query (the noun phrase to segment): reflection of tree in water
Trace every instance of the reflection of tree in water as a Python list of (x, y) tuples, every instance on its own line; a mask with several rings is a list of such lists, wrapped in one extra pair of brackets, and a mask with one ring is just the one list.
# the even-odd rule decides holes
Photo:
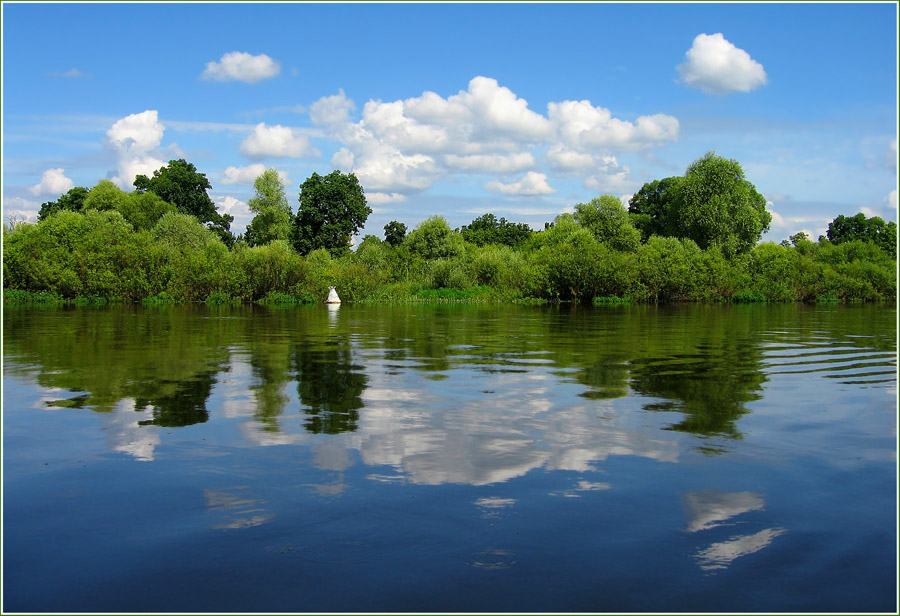
[(216, 381), (215, 376), (217, 370), (199, 374), (189, 380), (178, 382), (174, 391), (149, 398), (135, 398), (135, 410), (143, 410), (149, 407), (153, 415), (153, 419), (140, 421), (138, 425), (154, 425), (164, 427), (181, 427), (206, 422), (209, 418), (206, 402)]
[(304, 411), (310, 416), (305, 423), (305, 428), (314, 433), (335, 434), (357, 430), (358, 410), (364, 406), (360, 396), (366, 387), (367, 379), (361, 366), (353, 364), (349, 340), (333, 340), (321, 346), (312, 347), (303, 345), (294, 348), (291, 359), (298, 383), (298, 392), (301, 404), (307, 407)]
[(702, 329), (685, 329), (677, 334), (674, 341), (650, 355), (632, 361), (631, 388), (643, 395), (667, 399), (663, 402), (644, 405), (645, 410), (657, 411), (675, 411), (687, 414), (683, 420), (671, 426), (672, 430), (707, 436), (719, 435), (739, 439), (741, 435), (734, 422), (749, 411), (744, 407), (747, 403), (761, 398), (762, 385), (767, 379), (762, 370), (763, 352), (757, 339), (762, 327), (750, 319), (750, 313), (734, 310), (714, 313), (700, 321), (705, 325)]

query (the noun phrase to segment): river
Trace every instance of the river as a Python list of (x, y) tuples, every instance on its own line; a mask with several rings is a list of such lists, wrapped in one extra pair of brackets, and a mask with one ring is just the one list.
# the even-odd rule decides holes
[(236, 307), (5, 308), (3, 318), (3, 611), (504, 612), (895, 611), (897, 598), (897, 315), (895, 305), (800, 305), (548, 307), (455, 305)]

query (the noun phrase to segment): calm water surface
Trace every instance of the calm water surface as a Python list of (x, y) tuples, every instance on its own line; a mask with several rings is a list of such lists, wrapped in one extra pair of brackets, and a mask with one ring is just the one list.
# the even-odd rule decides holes
[(3, 587), (5, 611), (342, 611), (896, 611), (897, 565), (897, 394), (896, 309), (892, 306), (639, 306), (610, 309), (453, 306), (344, 306), (340, 308), (211, 308), (5, 309), (3, 319)]

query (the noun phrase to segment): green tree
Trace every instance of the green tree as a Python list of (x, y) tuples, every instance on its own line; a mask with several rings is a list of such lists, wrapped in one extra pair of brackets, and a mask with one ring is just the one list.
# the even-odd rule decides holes
[(384, 226), (385, 240), (390, 245), (395, 247), (401, 244), (406, 237), (407, 229), (406, 225), (397, 221), (391, 221)]
[(113, 182), (104, 179), (99, 181), (88, 193), (84, 199), (83, 210), (94, 209), (102, 211), (117, 209), (117, 205), (127, 198), (128, 194), (117, 187)]
[(254, 182), (255, 196), (248, 201), (248, 208), (256, 215), (246, 229), (244, 238), (250, 246), (264, 245), (276, 240), (288, 240), (291, 234), (292, 212), (285, 193), (284, 186), (275, 168), (269, 168), (259, 175)]
[(254, 183), (255, 195), (248, 202), (248, 207), (252, 213), (260, 213), (264, 208), (271, 207), (276, 207), (282, 210), (290, 216), (292, 212), (285, 193), (285, 188), (278, 174), (277, 170), (273, 168), (268, 168), (255, 179)]
[(828, 226), (827, 237), (831, 243), (836, 244), (857, 240), (875, 243), (894, 259), (897, 254), (897, 226), (895, 222), (886, 223), (882, 218), (876, 216), (868, 218), (861, 212), (851, 217), (841, 215), (835, 218)]
[(151, 230), (166, 213), (175, 213), (177, 210), (175, 206), (165, 201), (153, 192), (140, 193), (134, 192), (132, 193), (125, 193), (125, 197), (116, 204), (116, 210), (120, 212), (127, 221), (132, 224), (135, 230)]
[(643, 244), (653, 235), (672, 236), (676, 233), (672, 214), (673, 210), (672, 205), (683, 181), (683, 177), (676, 176), (646, 183), (630, 200), (628, 209), (634, 226), (641, 232)]
[(56, 212), (66, 210), (64, 211), (81, 212), (84, 208), (84, 203), (89, 192), (87, 188), (83, 187), (74, 187), (54, 201), (46, 202), (41, 205), (38, 214), (37, 220), (41, 221)]
[(738, 161), (726, 159), (711, 152), (689, 165), (683, 178), (670, 178), (646, 185), (631, 199), (630, 212), (636, 216), (636, 223), (645, 233), (691, 239), (703, 250), (716, 245), (728, 256), (749, 252), (769, 228), (772, 216), (765, 208), (766, 200), (746, 178)]
[(454, 257), (461, 253), (463, 249), (463, 240), (460, 234), (453, 231), (449, 226), (444, 218), (440, 216), (432, 216), (419, 224), (407, 237), (404, 243), (409, 249), (411, 253), (425, 260), (429, 260)]
[(175, 205), (179, 212), (196, 217), (200, 222), (204, 223), (220, 237), (226, 245), (233, 245), (234, 237), (230, 231), (230, 226), (234, 219), (230, 214), (218, 214), (215, 204), (206, 192), (212, 187), (205, 174), (199, 173), (194, 165), (182, 159), (168, 161), (168, 165), (154, 171), (152, 178), (138, 174), (133, 182), (138, 193), (151, 191), (166, 201)]
[(487, 213), (473, 220), (469, 225), (461, 227), (460, 231), (465, 241), (481, 246), (489, 244), (501, 244), (509, 246), (515, 246), (530, 236), (532, 232), (531, 228), (525, 223), (512, 223), (501, 217), (499, 221), (493, 213)]
[(326, 248), (334, 257), (349, 252), (351, 236), (361, 228), (372, 211), (368, 206), (362, 187), (354, 174), (342, 174), (338, 169), (329, 174), (324, 176), (314, 173), (301, 186), (299, 198), (300, 204), (294, 223), (294, 246), (299, 253), (305, 255), (319, 248)]
[(619, 199), (611, 195), (604, 195), (587, 203), (580, 203), (575, 206), (575, 219), (586, 228), (600, 241), (617, 250), (629, 252), (636, 251), (640, 244), (641, 234), (634, 227), (627, 211)]

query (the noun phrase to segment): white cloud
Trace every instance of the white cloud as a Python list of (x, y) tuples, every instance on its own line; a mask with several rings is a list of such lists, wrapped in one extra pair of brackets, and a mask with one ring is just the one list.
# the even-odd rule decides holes
[(339, 89), (339, 94), (321, 98), (310, 106), (309, 113), (311, 120), (317, 125), (322, 126), (339, 125), (350, 121), (350, 111), (355, 110), (355, 103), (346, 97), (343, 89)]
[(7, 220), (11, 218), (19, 220), (24, 220), (32, 222), (36, 220), (40, 204), (39, 202), (27, 200), (20, 197), (11, 197), (9, 198), (3, 198), (3, 212)]
[(453, 169), (474, 173), (515, 173), (534, 168), (537, 163), (533, 155), (529, 152), (521, 152), (508, 155), (494, 154), (476, 154), (463, 156), (451, 154), (445, 156), (444, 161), (447, 166)]
[(562, 143), (574, 150), (584, 152), (595, 152), (599, 150), (611, 148), (631, 150), (662, 145), (666, 142), (677, 140), (679, 132), (679, 123), (676, 118), (662, 114), (638, 117), (635, 123), (612, 117), (611, 112), (601, 107), (594, 107), (589, 100), (548, 103), (548, 115), (556, 126)]
[(886, 164), (889, 171), (896, 173), (898, 168), (898, 141), (895, 137), (889, 144), (886, 154)]
[(59, 196), (74, 187), (74, 181), (65, 176), (63, 167), (45, 170), (39, 183), (34, 185), (29, 189), (32, 194), (37, 196), (46, 195)]
[(157, 110), (148, 110), (138, 114), (132, 114), (115, 122), (106, 134), (110, 145), (118, 152), (123, 155), (137, 155), (144, 154), (160, 145), (166, 127), (159, 122)]
[(279, 125), (267, 126), (264, 122), (258, 124), (254, 129), (253, 133), (244, 140), (240, 147), (241, 153), (252, 159), (261, 159), (269, 157), (287, 157), (298, 158), (315, 157), (320, 154), (310, 143), (309, 138), (305, 135), (299, 134), (295, 135), (291, 128)]
[(889, 208), (896, 210), (898, 206), (897, 203), (897, 195), (898, 191), (895, 189), (893, 189), (884, 200), (885, 205)]
[[(343, 92), (320, 99), (310, 106), (310, 119), (343, 145), (331, 158), (332, 167), (355, 173), (366, 190), (401, 194), (428, 189), (438, 180), (461, 173), (500, 175), (486, 185), (500, 194), (534, 195), (554, 193), (538, 160), (537, 152), (543, 152), (542, 162), (554, 173), (593, 177), (591, 183), (607, 185), (623, 192), (634, 189), (627, 182), (628, 169), (606, 169), (614, 150), (635, 150), (663, 145), (678, 139), (679, 125), (677, 118), (661, 114), (643, 116), (631, 121), (614, 118), (609, 111), (585, 101), (549, 102), (547, 116), (529, 109), (527, 101), (489, 77), (478, 76), (469, 81), (467, 88), (447, 97), (426, 91), (421, 96), (393, 101), (369, 100), (362, 108), (361, 120), (351, 121), (351, 111), (357, 107)], [(529, 172), (523, 179), (511, 182), (504, 175)]]
[(265, 54), (252, 55), (245, 52), (232, 51), (223, 55), (218, 62), (213, 61), (206, 64), (206, 68), (200, 77), (203, 79), (217, 81), (240, 81), (246, 83), (256, 83), (262, 80), (276, 76), (280, 73), (281, 65)]
[(110, 179), (121, 188), (126, 190), (132, 188), (134, 180), (137, 175), (144, 175), (148, 177), (152, 177), (153, 172), (166, 165), (166, 162), (152, 156), (146, 155), (141, 156), (122, 158), (118, 164), (118, 173)]
[(110, 179), (121, 188), (128, 189), (132, 186), (136, 175), (141, 174), (149, 176), (165, 164), (154, 151), (160, 144), (166, 127), (159, 122), (157, 110), (148, 110), (141, 113), (129, 115), (115, 122), (106, 133), (108, 145), (118, 154), (117, 173)]
[(390, 193), (374, 192), (372, 193), (366, 193), (366, 200), (369, 205), (382, 205), (388, 203), (401, 202), (406, 200), (406, 196), (399, 193)]
[[(266, 165), (260, 163), (256, 163), (248, 166), (240, 167), (231, 166), (225, 169), (221, 175), (221, 183), (228, 185), (252, 185), (258, 176), (262, 174), (267, 169)], [(279, 170), (277, 171), (280, 181), (286, 186), (290, 184), (290, 178), (286, 172)]]
[(860, 212), (864, 214), (865, 214), (865, 216), (870, 218), (878, 215), (875, 211), (868, 207), (864, 206), (860, 207)]
[(485, 188), (489, 191), (507, 195), (515, 195), (519, 196), (532, 195), (542, 195), (551, 194), (557, 192), (549, 185), (546, 174), (529, 171), (521, 180), (507, 184), (497, 181), (492, 181), (485, 184)]
[(720, 32), (712, 35), (700, 34), (694, 39), (692, 47), (686, 52), (686, 62), (677, 67), (683, 81), (687, 86), (712, 94), (729, 94), (737, 92), (748, 92), (767, 83), (767, 75), (762, 65), (752, 59), (746, 51), (738, 48), (724, 38)]

